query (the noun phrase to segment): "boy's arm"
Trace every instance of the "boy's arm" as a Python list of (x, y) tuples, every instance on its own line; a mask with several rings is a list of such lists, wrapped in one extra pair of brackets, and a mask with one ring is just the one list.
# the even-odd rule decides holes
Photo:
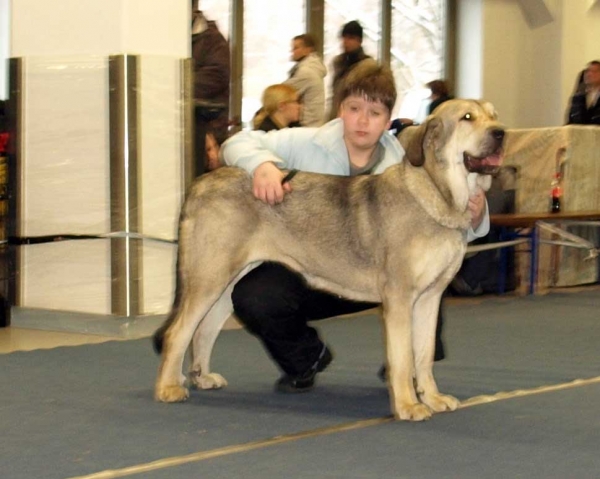
[(226, 141), (221, 148), (221, 155), (225, 164), (242, 168), (253, 176), (253, 192), (256, 198), (272, 205), (282, 201), (286, 192), (292, 191), (290, 183), (281, 184), (285, 174), (280, 169), (291, 169), (295, 167), (296, 158), (293, 152), (302, 150), (294, 149), (295, 137), (304, 135), (303, 129), (290, 129), (276, 130), (266, 133), (259, 131), (241, 131)]
[(229, 166), (234, 166), (242, 168), (253, 175), (257, 167), (266, 162), (271, 162), (275, 164), (281, 169), (296, 169), (299, 159), (298, 153), (302, 151), (304, 145), (312, 139), (311, 129), (303, 128), (286, 128), (281, 130), (274, 130), (267, 133), (258, 130), (248, 131), (241, 131), (225, 141), (221, 148), (221, 155), (224, 163)]
[(472, 216), (471, 226), (467, 233), (467, 238), (468, 242), (473, 241), (473, 240), (487, 235), (490, 228), (489, 212), (486, 198), (485, 197), (485, 193), (481, 189), (469, 199), (469, 204), (468, 206)]
[(276, 135), (277, 131), (266, 133), (262, 131), (255, 130), (253, 131), (242, 131), (234, 135), (223, 143), (220, 153), (225, 164), (229, 166), (235, 166), (244, 169), (249, 173), (253, 175), (256, 168), (263, 163), (270, 162), (284, 167), (284, 160), (278, 157), (274, 152), (273, 140), (269, 141), (266, 137)]

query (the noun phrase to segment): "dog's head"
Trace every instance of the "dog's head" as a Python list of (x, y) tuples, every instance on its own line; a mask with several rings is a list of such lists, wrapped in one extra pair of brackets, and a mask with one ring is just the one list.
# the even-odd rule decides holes
[(434, 180), (439, 179), (436, 183), (452, 185), (456, 186), (466, 180), (471, 193), (477, 184), (487, 191), (491, 182), (490, 175), (496, 173), (501, 166), (505, 129), (498, 121), (496, 112), (492, 104), (486, 101), (468, 100), (450, 100), (439, 105), (421, 126), (404, 129), (399, 138), (406, 151), (406, 159), (414, 166), (422, 166), (426, 168)]

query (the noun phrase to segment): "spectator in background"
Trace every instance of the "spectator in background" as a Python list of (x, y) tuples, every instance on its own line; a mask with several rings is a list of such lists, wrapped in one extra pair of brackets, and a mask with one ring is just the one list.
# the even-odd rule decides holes
[(301, 126), (317, 127), (322, 125), (325, 121), (325, 93), (324, 80), (327, 70), (322, 60), (315, 50), (315, 39), (309, 34), (301, 34), (292, 39), (292, 59), (296, 63), (289, 73), (289, 78), (284, 83), (293, 87), (297, 90), (302, 100), (303, 106), (300, 122)]
[(430, 98), (432, 100), (428, 108), (428, 114), (430, 114), (442, 103), (448, 100), (452, 99), (452, 97), (449, 93), (449, 90), (447, 84), (444, 80), (434, 80), (427, 83), (426, 87), (430, 89), (431, 93)]
[(194, 80), (195, 130), (194, 138), (196, 177), (204, 172), (205, 158), (205, 143), (206, 133), (209, 127), (214, 131), (215, 138), (220, 143), (226, 139), (228, 131), (229, 115), (230, 75), (230, 52), (228, 42), (219, 31), (215, 22), (207, 20), (203, 13), (198, 10), (198, 0), (191, 0), (192, 16), (192, 50)]
[(568, 124), (581, 124), (600, 125), (600, 61), (594, 60), (589, 63), (580, 78), (576, 90), (571, 99), (569, 110)]
[(262, 106), (253, 119), (253, 125), (255, 130), (270, 131), (295, 126), (300, 126), (299, 121), (301, 110), (301, 105), (298, 91), (292, 86), (285, 84), (277, 84), (267, 87), (264, 91), (262, 97)]
[(219, 167), (223, 166), (219, 156), (221, 143), (217, 139), (214, 130), (210, 129), (206, 132), (205, 145), (205, 152), (206, 156), (205, 171), (209, 172), (219, 168)]
[[(431, 91), (429, 98), (432, 100), (428, 106), (427, 113), (429, 115), (442, 103), (453, 98), (449, 93), (448, 86), (444, 80), (434, 80), (429, 82), (425, 86)], [(397, 135), (406, 127), (415, 124), (413, 120), (408, 118), (396, 118), (391, 122), (389, 130), (392, 134)]]
[(371, 62), (375, 64), (375, 60), (364, 52), (362, 47), (363, 35), (363, 29), (358, 21), (350, 21), (344, 25), (340, 33), (342, 44), (343, 52), (335, 57), (333, 61), (332, 103), (329, 115), (329, 120), (337, 117), (340, 104), (340, 94), (343, 88), (344, 81), (350, 71), (360, 63), (365, 62)]

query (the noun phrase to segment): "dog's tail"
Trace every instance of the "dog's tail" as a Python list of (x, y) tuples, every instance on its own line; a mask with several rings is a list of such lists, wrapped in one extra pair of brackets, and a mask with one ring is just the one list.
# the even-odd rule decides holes
[(183, 216), (183, 207), (182, 210), (179, 223), (180, 225), (178, 235), (179, 238), (176, 261), (176, 280), (173, 304), (168, 316), (164, 322), (155, 332), (152, 337), (152, 343), (154, 351), (158, 355), (162, 354), (164, 339), (165, 334), (176, 318), (181, 307), (183, 284), (183, 277), (180, 270), (181, 263), (181, 257), (182, 247), (181, 242), (182, 234), (181, 227)]
[(176, 264), (176, 281), (174, 299), (170, 313), (164, 322), (155, 332), (152, 337), (152, 343), (154, 351), (159, 356), (162, 352), (165, 333), (174, 321), (180, 308), (181, 302), (181, 292), (182, 288), (181, 283), (181, 274), (179, 268), (180, 259), (178, 253)]

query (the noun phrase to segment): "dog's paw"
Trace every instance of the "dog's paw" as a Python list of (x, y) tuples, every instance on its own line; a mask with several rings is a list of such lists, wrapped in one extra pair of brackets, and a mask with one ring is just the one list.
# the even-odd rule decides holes
[(460, 405), (460, 401), (456, 398), (452, 396), (436, 393), (437, 394), (425, 395), (421, 395), (420, 400), (429, 407), (432, 411), (436, 412), (453, 411), (457, 409)]
[(413, 404), (404, 404), (400, 406), (395, 408), (394, 415), (396, 419), (400, 420), (415, 421), (419, 421), (428, 420), (432, 415), (431, 410), (424, 404), (418, 403)]
[(227, 380), (224, 377), (217, 373), (212, 373), (206, 374), (193, 375), (190, 379), (195, 386), (199, 389), (220, 389), (226, 387), (228, 384)]
[(160, 402), (172, 403), (177, 402), (181, 402), (186, 401), (189, 397), (189, 390), (182, 386), (177, 385), (173, 386), (157, 387), (155, 391), (155, 399)]

